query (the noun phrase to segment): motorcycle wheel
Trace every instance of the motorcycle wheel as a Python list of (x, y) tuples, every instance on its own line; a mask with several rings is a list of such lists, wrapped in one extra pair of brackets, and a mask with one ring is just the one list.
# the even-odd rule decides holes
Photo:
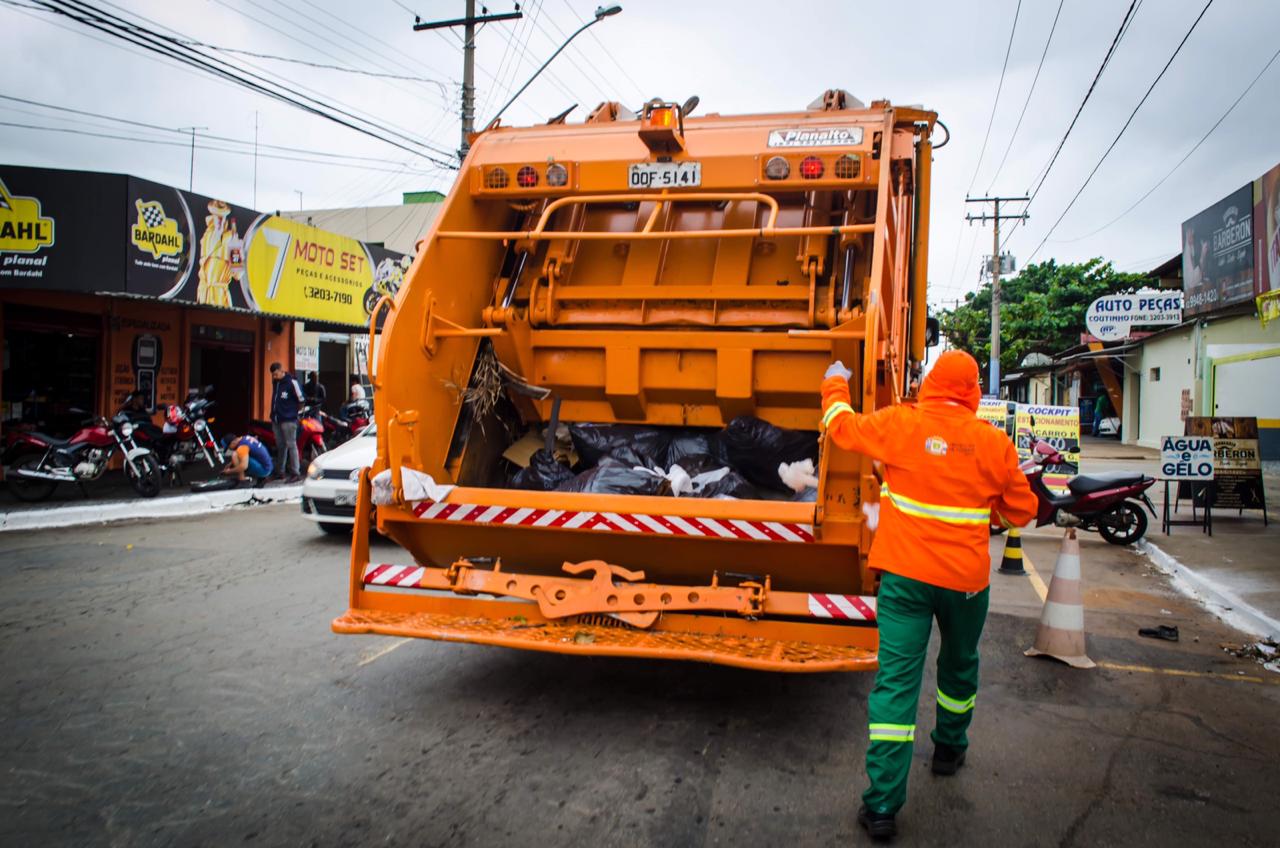
[(1148, 520), (1145, 512), (1138, 504), (1127, 501), (1119, 505), (1108, 515), (1099, 521), (1098, 532), (1107, 542), (1117, 545), (1127, 545), (1137, 543), (1145, 534), (1148, 527)]
[(319, 457), (325, 451), (313, 442), (308, 444), (302, 459), (303, 465), (308, 465)]
[(25, 478), (13, 473), (20, 469), (36, 470), (40, 467), (42, 456), (37, 454), (19, 458), (16, 462), (12, 464), (6, 477), (10, 490), (18, 499), (27, 502), (35, 502), (42, 501), (50, 497), (56, 488), (58, 481)]
[(147, 455), (139, 458), (136, 463), (139, 467), (139, 472), (135, 474), (129, 465), (126, 465), (126, 475), (130, 477), (130, 482), (137, 493), (144, 497), (151, 498), (159, 494), (163, 485), (163, 477), (159, 463), (154, 455)]

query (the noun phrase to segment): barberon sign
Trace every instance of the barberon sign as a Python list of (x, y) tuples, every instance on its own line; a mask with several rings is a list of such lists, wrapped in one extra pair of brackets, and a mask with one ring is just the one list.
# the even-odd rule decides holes
[(1183, 292), (1144, 289), (1133, 293), (1109, 295), (1094, 300), (1087, 309), (1085, 317), (1087, 331), (1099, 340), (1108, 341), (1127, 339), (1133, 326), (1177, 325), (1183, 321)]

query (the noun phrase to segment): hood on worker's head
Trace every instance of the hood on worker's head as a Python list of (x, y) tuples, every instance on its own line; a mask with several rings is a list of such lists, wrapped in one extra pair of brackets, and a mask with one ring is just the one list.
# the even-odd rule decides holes
[(922, 383), (919, 397), (922, 402), (951, 401), (977, 412), (981, 396), (978, 365), (970, 354), (957, 350), (948, 350), (941, 355)]

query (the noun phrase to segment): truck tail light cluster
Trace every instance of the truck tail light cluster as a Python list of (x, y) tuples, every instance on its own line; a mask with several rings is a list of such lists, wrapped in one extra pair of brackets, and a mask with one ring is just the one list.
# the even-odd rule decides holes
[(564, 163), (552, 162), (544, 165), (535, 163), (526, 164), (486, 165), (481, 167), (478, 181), (473, 183), (473, 189), (481, 189), (487, 191), (501, 191), (526, 192), (543, 187), (550, 189), (566, 189), (570, 182), (570, 166)]
[(805, 181), (830, 180), (855, 180), (861, 178), (861, 162), (859, 154), (847, 154), (825, 157), (811, 154), (790, 159), (782, 155), (771, 156), (764, 163), (764, 177), (770, 181), (800, 180)]
[(486, 169), (484, 177), (484, 186), (488, 189), (504, 189), (508, 187), (510, 183), (510, 177), (507, 171), (499, 166)]

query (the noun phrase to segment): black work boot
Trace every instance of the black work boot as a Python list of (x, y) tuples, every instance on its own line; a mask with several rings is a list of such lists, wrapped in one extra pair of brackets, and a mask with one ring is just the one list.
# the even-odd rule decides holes
[(864, 803), (858, 812), (857, 821), (867, 832), (873, 840), (890, 840), (894, 838), (897, 832), (894, 814), (872, 812)]
[(956, 774), (960, 767), (964, 765), (967, 751), (935, 742), (935, 748), (932, 760), (931, 769), (933, 774), (941, 776), (951, 776)]

